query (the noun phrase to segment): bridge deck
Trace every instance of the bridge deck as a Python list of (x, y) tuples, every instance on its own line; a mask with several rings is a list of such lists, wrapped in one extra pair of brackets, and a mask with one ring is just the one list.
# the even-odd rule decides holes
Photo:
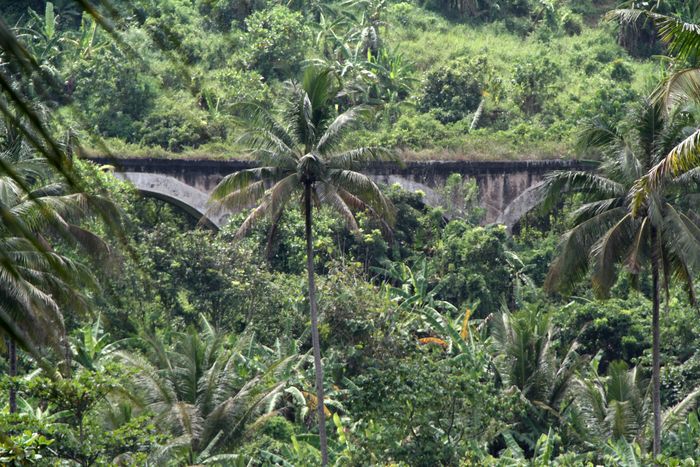
[[(366, 171), (378, 175), (391, 174), (398, 175), (413, 174), (444, 174), (456, 173), (477, 175), (492, 172), (504, 173), (515, 172), (548, 172), (558, 170), (590, 170), (596, 168), (598, 163), (593, 161), (566, 159), (557, 159), (553, 160), (487, 161), (410, 161), (399, 163), (391, 161), (387, 162), (370, 162), (364, 165)], [(258, 166), (254, 161), (242, 160), (182, 159), (144, 158), (124, 158), (94, 157), (87, 159), (99, 164), (107, 164), (116, 166), (119, 171), (153, 172), (163, 173), (168, 172), (180, 172), (194, 169), (200, 173), (223, 174)]]

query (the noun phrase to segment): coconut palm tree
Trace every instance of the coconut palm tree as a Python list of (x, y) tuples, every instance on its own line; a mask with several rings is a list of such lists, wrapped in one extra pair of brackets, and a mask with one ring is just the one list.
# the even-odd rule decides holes
[(40, 186), (28, 193), (21, 193), (13, 182), (0, 175), (0, 205), (27, 231), (27, 235), (16, 235), (4, 222), (0, 222), (0, 242), (2, 249), (0, 256), (0, 293), (4, 299), (0, 308), (0, 328), (16, 342), (31, 352), (44, 345), (55, 346), (60, 342), (64, 345), (64, 331), (60, 305), (71, 304), (72, 309), (85, 310), (85, 302), (78, 290), (78, 284), (96, 287), (93, 274), (85, 265), (52, 249), (51, 241), (61, 237), (75, 243), (77, 238), (74, 234), (82, 235), (81, 245), (93, 253), (109, 251), (100, 239), (89, 232), (72, 224), (67, 220), (71, 214), (76, 215), (85, 208), (79, 196), (52, 194), (59, 187), (46, 185)]
[(598, 122), (591, 123), (581, 136), (585, 144), (602, 150), (608, 158), (598, 174), (573, 171), (556, 173), (548, 177), (542, 187), (543, 205), (550, 208), (561, 195), (578, 195), (584, 203), (572, 214), (572, 228), (563, 236), (557, 256), (551, 265), (545, 284), (546, 290), (567, 292), (589, 272), (594, 293), (601, 298), (607, 297), (617, 278), (618, 266), (624, 265), (636, 283), (644, 265), (649, 264), (652, 278), (652, 308), (653, 360), (652, 375), (654, 426), (654, 454), (659, 454), (661, 422), (660, 388), (659, 305), (661, 286), (668, 293), (671, 280), (676, 279), (687, 288), (692, 303), (696, 302), (689, 265), (699, 263), (698, 237), (694, 235), (698, 225), (692, 197), (698, 190), (698, 174), (675, 180), (648, 193), (638, 206), (629, 199), (639, 180), (684, 136), (690, 117), (682, 112), (667, 115), (660, 104), (645, 100), (632, 108), (628, 120), (613, 128)]
[(326, 204), (340, 215), (354, 231), (358, 229), (352, 210), (366, 210), (388, 222), (393, 221), (393, 210), (390, 202), (370, 178), (354, 170), (363, 162), (381, 157), (382, 152), (372, 147), (345, 148), (343, 138), (365, 109), (354, 106), (338, 115), (334, 113), (333, 100), (340, 88), (335, 77), (327, 70), (308, 67), (300, 85), (293, 86), (283, 122), (278, 122), (267, 110), (252, 106), (245, 106), (244, 134), (243, 141), (248, 144), (257, 159), (259, 167), (230, 174), (221, 181), (212, 194), (212, 201), (225, 208), (238, 209), (257, 204), (238, 229), (238, 237), (244, 235), (256, 221), (268, 216), (272, 223), (271, 237), (285, 208), (292, 202), (300, 201), (305, 217), (305, 228), (310, 314), (318, 406), (319, 429), (323, 465), (327, 464), (327, 444), (325, 430), (323, 375), (318, 328), (318, 316), (316, 300), (313, 255), (313, 205)]
[[(13, 138), (12, 128), (8, 126), (5, 140), (7, 144), (0, 156), (0, 178), (0, 331), (9, 337), (10, 376), (16, 375), (16, 344), (33, 354), (40, 362), (44, 361), (38, 348), (51, 347), (59, 355), (66, 355), (68, 350), (62, 312), (66, 310), (81, 312), (87, 309), (86, 301), (80, 291), (85, 286), (97, 288), (93, 273), (84, 264), (56, 251), (52, 246), (57, 239), (78, 247), (88, 254), (103, 255), (110, 250), (100, 238), (74, 223), (90, 215), (93, 208), (102, 208), (113, 211), (114, 207), (109, 201), (84, 193), (72, 193), (65, 184), (55, 182), (51, 168), (44, 159), (36, 158), (19, 137)], [(14, 393), (10, 393), (10, 409), (14, 410)]]
[(606, 377), (598, 373), (599, 355), (592, 360), (589, 371), (585, 377), (577, 378), (575, 388), (575, 404), (585, 423), (587, 440), (591, 442), (623, 439), (643, 443), (645, 431), (652, 419), (652, 411), (650, 405), (651, 384), (643, 377), (640, 367), (629, 369), (626, 363), (621, 361), (612, 362), (608, 368)]
[[(660, 38), (667, 46), (668, 53), (673, 59), (671, 73), (660, 84), (655, 93), (655, 98), (664, 104), (667, 111), (684, 106), (689, 103), (700, 104), (700, 69), (698, 65), (700, 58), (700, 24), (683, 21), (679, 17), (661, 14), (652, 10), (630, 8), (614, 10), (608, 14), (609, 18), (624, 24), (637, 24), (643, 17), (653, 22)], [(638, 181), (634, 194), (635, 206), (641, 205), (647, 195), (667, 178), (679, 176), (700, 166), (700, 128), (674, 147), (660, 160)], [(697, 5), (689, 1), (686, 13), (697, 18)]]
[[(610, 363), (606, 375), (600, 375), (599, 370), (600, 354), (591, 361), (589, 369), (584, 376), (577, 378), (573, 387), (574, 401), (577, 410), (583, 421), (585, 439), (589, 446), (594, 448), (609, 441), (617, 442), (623, 440), (644, 445), (644, 440), (652, 429), (653, 416), (650, 397), (652, 389), (650, 382), (642, 376), (643, 371), (638, 367), (629, 368), (625, 362), (619, 361)], [(700, 387), (693, 390), (680, 402), (664, 411), (661, 418), (661, 423), (664, 430), (670, 430), (685, 421), (687, 413), (695, 407), (696, 400), (700, 395)]]
[[(37, 251), (26, 239), (18, 237), (0, 238), (0, 246), (3, 250), (3, 256), (12, 260), (12, 262), (1, 261), (0, 266), (0, 318), (2, 326), (2, 334), (8, 335), (8, 346), (9, 377), (17, 376), (17, 344), (32, 354), (45, 368), (49, 367), (38, 350), (43, 347), (51, 347), (58, 356), (65, 356), (68, 350), (62, 312), (63, 307), (72, 299), (73, 309), (84, 309), (85, 299), (77, 290), (76, 283), (72, 280), (66, 280), (56, 270), (55, 264), (59, 263), (65, 272), (72, 270), (78, 273), (74, 278), (89, 276), (80, 264), (56, 253), (45, 254)], [(11, 385), (9, 396), (10, 413), (16, 411), (16, 392)], [(69, 369), (64, 363), (63, 368)]]
[(231, 455), (229, 459), (222, 458), (221, 450), (241, 439), (253, 427), (260, 425), (267, 417), (275, 415), (291, 379), (301, 372), (300, 367), (305, 361), (294, 344), (288, 348), (279, 345), (274, 350), (258, 345), (248, 336), (241, 336), (234, 340), (220, 333), (202, 317), (201, 330), (190, 329), (186, 332), (172, 334), (170, 345), (160, 337), (145, 335), (140, 339), (145, 348), (143, 353), (122, 351), (111, 354), (114, 358), (125, 363), (136, 371), (134, 399), (138, 407), (154, 414), (158, 426), (174, 437), (156, 453), (156, 457), (165, 458), (178, 457), (189, 465), (202, 463), (206, 457), (216, 456), (219, 461), (235, 459), (236, 455)]
[(533, 307), (528, 307), (515, 314), (505, 309), (494, 317), (491, 324), (492, 333), (490, 343), (494, 356), (494, 363), (500, 379), (505, 386), (516, 389), (529, 404), (525, 430), (521, 430), (530, 448), (534, 448), (540, 435), (546, 432), (548, 427), (557, 422), (571, 405), (570, 388), (582, 360), (576, 352), (578, 345), (575, 341), (563, 349), (562, 358), (558, 356), (556, 351), (557, 331), (552, 322), (550, 314)]

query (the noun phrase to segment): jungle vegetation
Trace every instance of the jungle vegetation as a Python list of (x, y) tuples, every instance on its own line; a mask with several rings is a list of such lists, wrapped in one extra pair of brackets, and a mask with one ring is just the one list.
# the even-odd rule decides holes
[[(603, 16), (618, 4), (602, 0), (487, 0), (398, 2), (387, 0), (357, 0), (300, 2), (204, 0), (102, 0), (94, 2), (102, 16), (97, 20), (83, 12), (82, 0), (56, 0), (48, 13), (44, 0), (4, 0), (3, 18), (37, 59), (47, 79), (55, 80), (62, 96), (50, 105), (60, 116), (54, 124), (80, 139), (85, 152), (104, 154), (109, 149), (121, 156), (202, 157), (246, 157), (245, 147), (238, 145), (237, 104), (251, 103), (281, 111), (288, 81), (301, 81), (302, 70), (312, 64), (330, 68), (343, 83), (344, 94), (339, 106), (372, 105), (376, 111), (354, 135), (361, 145), (394, 148), (407, 158), (493, 158), (497, 159), (578, 157), (574, 150), (579, 120), (603, 115), (612, 123), (621, 117), (627, 104), (645, 95), (665, 71), (662, 46), (648, 20), (622, 25)], [(661, 13), (683, 15), (692, 21), (697, 11), (682, 1), (662, 1), (654, 8)]]
[[(378, 0), (319, 1), (125, 0), (4, 1), (0, 26), (0, 406), (0, 465), (434, 466), (439, 465), (693, 466), (700, 462), (700, 326), (695, 288), (700, 264), (700, 28), (697, 8), (683, 1), (638, 2), (515, 0), (395, 2)], [(541, 202), (509, 232), (502, 225), (483, 225), (476, 182), (454, 173), (440, 190), (443, 202), (428, 206), (423, 193), (377, 184), (362, 173), (365, 162), (400, 158), (563, 157), (598, 159), (596, 172), (551, 172), (535, 192)], [(257, 167), (225, 176), (212, 195), (211, 208), (236, 211), (225, 227), (216, 232), (169, 204), (139, 196), (134, 187), (114, 177), (112, 165), (99, 166), (82, 156), (96, 154), (251, 158)]]

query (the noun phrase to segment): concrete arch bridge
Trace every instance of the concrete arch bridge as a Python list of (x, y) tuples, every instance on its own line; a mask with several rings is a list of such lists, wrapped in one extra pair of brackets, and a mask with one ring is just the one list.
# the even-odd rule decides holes
[[(456, 173), (476, 181), (479, 189), (479, 203), (485, 210), (484, 224), (497, 223), (505, 224), (509, 230), (534, 206), (535, 200), (533, 188), (540, 184), (547, 173), (562, 170), (595, 170), (596, 163), (572, 160), (544, 160), (540, 161), (434, 161), (397, 163), (391, 162), (369, 164), (364, 171), (380, 184), (398, 184), (408, 191), (423, 190), (427, 204), (441, 203), (440, 189), (451, 174)], [(136, 159), (92, 158), (95, 163), (113, 165), (117, 176), (132, 183), (142, 194), (160, 199), (176, 206), (198, 219), (204, 217), (206, 222), (217, 228), (222, 227), (230, 214), (225, 212), (207, 215), (209, 195), (221, 179), (232, 172), (253, 167), (253, 163), (248, 161), (200, 159), (196, 160), (145, 158)]]

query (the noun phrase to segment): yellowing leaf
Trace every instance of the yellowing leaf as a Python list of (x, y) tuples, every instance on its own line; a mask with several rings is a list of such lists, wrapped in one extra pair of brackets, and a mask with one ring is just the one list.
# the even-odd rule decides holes
[(465, 313), (460, 334), (463, 340), (466, 340), (469, 334), (469, 329), (468, 324), (471, 313), (471, 310), (467, 306)]
[(446, 342), (442, 339), (434, 337), (425, 337), (427, 338), (422, 338), (418, 339), (419, 343), (423, 345), (433, 344), (438, 345), (444, 348), (447, 348), (448, 346), (447, 342)]

